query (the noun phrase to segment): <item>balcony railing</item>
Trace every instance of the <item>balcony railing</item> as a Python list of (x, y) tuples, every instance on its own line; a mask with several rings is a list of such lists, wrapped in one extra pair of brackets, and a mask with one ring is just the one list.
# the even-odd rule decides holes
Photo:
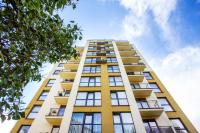
[(58, 91), (58, 95), (56, 96), (63, 97), (69, 97), (70, 92), (68, 91)]
[(150, 89), (150, 87), (148, 83), (142, 83), (138, 84), (131, 84), (132, 89)]
[(72, 79), (65, 79), (61, 82), (64, 83), (73, 83), (75, 81)]
[(77, 70), (72, 70), (62, 69), (62, 72), (77, 72)]
[(49, 114), (46, 116), (63, 116), (64, 114), (64, 108), (51, 108)]
[(132, 76), (130, 75), (137, 75), (135, 76), (139, 75), (139, 76), (143, 75), (143, 72), (127, 72), (127, 76), (128, 75)]
[(122, 63), (125, 65), (145, 65), (145, 64), (140, 62), (138, 63)]
[(99, 52), (98, 51), (97, 56), (106, 56), (106, 53), (102, 52)]
[(145, 127), (147, 133), (174, 133), (173, 129), (171, 128), (173, 127), (167, 126), (153, 126), (149, 127)]
[(139, 100), (141, 101), (137, 101), (138, 108), (141, 109), (163, 109), (163, 107), (159, 106), (158, 101), (156, 100), (151, 100), (145, 101), (147, 100)]

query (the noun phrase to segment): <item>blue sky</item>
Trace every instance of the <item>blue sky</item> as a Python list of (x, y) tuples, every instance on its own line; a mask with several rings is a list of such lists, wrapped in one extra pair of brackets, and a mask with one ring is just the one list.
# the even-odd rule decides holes
[[(128, 40), (135, 44), (150, 65), (156, 72), (164, 84), (186, 114), (200, 131), (200, 108), (199, 97), (200, 89), (199, 91), (200, 75), (200, 0), (125, 0), (80, 0), (77, 6), (76, 10), (66, 8), (58, 12), (63, 19), (66, 25), (71, 20), (75, 20), (79, 25), (83, 31), (83, 40), (77, 43), (77, 45), (83, 45), (87, 39), (107, 39)], [(34, 83), (29, 84), (26, 88), (24, 93), (25, 95), (25, 101), (29, 102), (41, 83)], [(15, 123), (12, 121), (0, 125), (1, 131), (8, 132), (13, 125)], [(45, 64), (46, 67), (51, 68), (51, 65)], [(46, 70), (43, 72), (44, 76), (47, 72)]]

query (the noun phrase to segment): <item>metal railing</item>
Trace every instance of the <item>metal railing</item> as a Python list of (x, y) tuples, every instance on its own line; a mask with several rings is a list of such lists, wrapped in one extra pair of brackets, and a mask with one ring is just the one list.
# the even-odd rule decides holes
[(122, 63), (125, 65), (136, 65), (134, 66), (138, 65), (136, 66), (143, 65), (145, 64), (141, 62), (140, 62), (138, 63)]
[(138, 84), (131, 84), (132, 89), (150, 89), (150, 85), (147, 83), (142, 83)]
[(131, 75), (129, 76), (134, 75), (143, 75), (143, 72), (127, 72), (127, 75)]
[(47, 116), (63, 116), (64, 114), (64, 109), (58, 108), (51, 108), (50, 111)]
[(157, 100), (139, 100), (141, 101), (136, 101), (139, 109), (162, 109), (164, 108), (159, 105)]
[(64, 83), (73, 83), (75, 81), (72, 79), (65, 79), (61, 82)]
[(153, 126), (149, 127), (145, 127), (147, 133), (174, 133), (174, 132), (171, 126)]
[(68, 91), (58, 91), (58, 95), (56, 96), (65, 97), (69, 97), (70, 92)]

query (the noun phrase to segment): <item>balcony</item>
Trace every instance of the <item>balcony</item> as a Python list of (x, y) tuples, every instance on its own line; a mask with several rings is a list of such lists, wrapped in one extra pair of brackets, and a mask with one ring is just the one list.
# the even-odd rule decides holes
[(151, 95), (152, 91), (152, 88), (151, 90), (149, 84), (145, 83), (141, 83), (143, 84), (136, 84), (138, 85), (131, 84), (133, 91), (135, 97), (138, 98), (145, 98)]
[(136, 56), (132, 57), (122, 57), (123, 64), (124, 63), (138, 63), (140, 59), (140, 57), (139, 56)]
[(128, 51), (120, 51), (121, 58), (122, 57), (133, 57), (136, 52), (134, 50), (130, 50)]
[(140, 111), (141, 116), (144, 117), (152, 118), (159, 117), (162, 113), (164, 111), (162, 107), (160, 107), (157, 100), (147, 100), (149, 101), (144, 100), (141, 100), (137, 101), (137, 104)]
[(71, 89), (74, 81), (73, 79), (64, 79), (61, 83), (62, 88), (67, 90)]
[(174, 132), (171, 126), (153, 126), (149, 127), (145, 127), (147, 133), (174, 133)]
[(66, 79), (74, 79), (76, 75), (77, 70), (69, 70), (63, 69), (60, 74), (61, 78)]
[(64, 64), (64, 68), (70, 70), (77, 70), (78, 68), (79, 63), (75, 62), (73, 63)]
[(131, 45), (126, 45), (128, 46), (118, 46), (118, 50), (121, 51), (129, 51), (133, 48), (132, 47)]
[(69, 91), (59, 91), (57, 96), (54, 96), (56, 103), (60, 104), (61, 105), (67, 105), (68, 98), (70, 93)]
[(144, 78), (143, 72), (127, 72), (128, 78), (130, 82), (142, 82)]
[(97, 56), (106, 56), (106, 53), (104, 52), (97, 52)]
[(124, 63), (125, 68), (126, 72), (139, 71), (144, 71), (145, 67), (145, 64), (143, 63)]
[(62, 120), (62, 116), (64, 115), (64, 109), (62, 108), (51, 108), (49, 113), (50, 114), (46, 115), (46, 119), (50, 124), (55, 125), (60, 125)]

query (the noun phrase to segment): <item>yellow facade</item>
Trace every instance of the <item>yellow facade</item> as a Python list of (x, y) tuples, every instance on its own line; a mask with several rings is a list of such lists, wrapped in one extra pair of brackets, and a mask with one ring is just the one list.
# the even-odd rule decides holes
[[(113, 125), (117, 125), (114, 121), (114, 113), (130, 113), (132, 117), (134, 129), (128, 129), (130, 133), (132, 132), (143, 133), (147, 132), (147, 125), (148, 127), (148, 131), (153, 133), (153, 129), (161, 133), (167, 132), (168, 133), (176, 132), (193, 133), (197, 133), (197, 131), (158, 78), (151, 68), (149, 68), (145, 61), (133, 45), (126, 41), (104, 40), (89, 40), (84, 48), (76, 48), (80, 53), (80, 58), (77, 60), (73, 59), (67, 62), (60, 62), (65, 64), (59, 67), (57, 66), (60, 64), (56, 64), (46, 80), (44, 81), (25, 111), (25, 118), (20, 119), (13, 128), (11, 132), (16, 133), (22, 131), (23, 125), (28, 125), (27, 132), (33, 133), (36, 132), (44, 132), (49, 133), (55, 131), (60, 133), (69, 131), (71, 126), (72, 121), (71, 119), (73, 113), (83, 113), (87, 114), (94, 113), (101, 113), (101, 133), (114, 133), (118, 129)], [(76, 106), (77, 96), (79, 92), (101, 92), (101, 104), (98, 106)], [(82, 77), (100, 77), (101, 86), (81, 86), (80, 83)], [(126, 96), (123, 100), (127, 100), (129, 104), (121, 105), (118, 98), (118, 105), (112, 105), (114, 100), (111, 97), (112, 93), (116, 93), (119, 92), (125, 92)], [(96, 72), (84, 73), (84, 67), (100, 66), (100, 72)], [(29, 119), (28, 116), (32, 111), (34, 105), (39, 105), (41, 106), (34, 119)], [(159, 103), (159, 98), (164, 98), (168, 101), (169, 105), (174, 111), (165, 111), (164, 104)], [(122, 85), (116, 85), (118, 81), (114, 81), (115, 86), (111, 86), (111, 77), (122, 77)], [(170, 119), (179, 119), (185, 127), (176, 127), (171, 123)], [(156, 83), (161, 92), (154, 92), (148, 84)], [(108, 72), (112, 66), (118, 66), (119, 71), (115, 72)], [(38, 100), (41, 95), (44, 91), (50, 92), (44, 96), (47, 98), (43, 100)], [(86, 63), (86, 58), (97, 58), (94, 62)], [(156, 126), (152, 127), (148, 125), (151, 120), (155, 120)], [(148, 72), (152, 79), (146, 79), (143, 72)], [(127, 123), (121, 124), (123, 128), (121, 129), (122, 133), (126, 130)], [(55, 79), (55, 83), (51, 83), (49, 87), (46, 87), (50, 79)], [(87, 129), (85, 127), (81, 130), (94, 132), (95, 128)], [(148, 104), (148, 107), (139, 107), (138, 103), (142, 105), (142, 106)], [(74, 133), (81, 133), (80, 130), (75, 129)], [(60, 70), (59, 74), (54, 74), (55, 70)], [(137, 85), (141, 87), (133, 89), (132, 86)], [(54, 126), (60, 128), (60, 130), (54, 130)], [(126, 94), (131, 90), (133, 91), (129, 94)], [(60, 110), (62, 115), (58, 115)], [(89, 52), (97, 52), (95, 53), (87, 53)], [(115, 54), (110, 54), (111, 51)], [(62, 118), (67, 116), (67, 119)], [(150, 101), (154, 102), (153, 105)]]

